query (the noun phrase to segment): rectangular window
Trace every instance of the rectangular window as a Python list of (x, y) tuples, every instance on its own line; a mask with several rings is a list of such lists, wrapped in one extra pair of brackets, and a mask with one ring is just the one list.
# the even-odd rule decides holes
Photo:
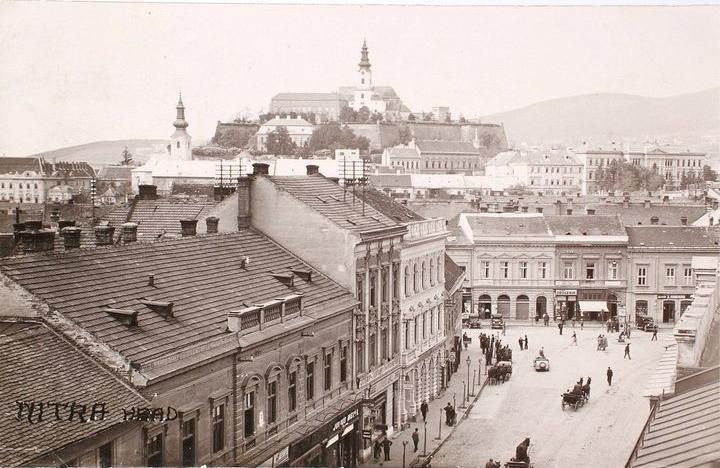
[(510, 277), (510, 270), (509, 263), (508, 261), (504, 261), (502, 262), (501, 263), (501, 270), (502, 278), (507, 279)]
[(409, 349), (410, 343), (410, 322), (406, 321), (404, 325), (404, 337), (405, 345), (404, 347), (406, 350)]
[(393, 274), (394, 272), (393, 281), (393, 297), (397, 299), (398, 298), (400, 297), (400, 286), (401, 282), (400, 275), (400, 270), (399, 265), (395, 264), (393, 266)]
[(688, 266), (684, 266), (684, 284), (687, 285), (692, 285), (693, 281), (693, 277), (692, 268)]
[(539, 275), (540, 279), (546, 279), (547, 277), (547, 262), (542, 261), (538, 263)]
[(340, 382), (345, 382), (347, 379), (347, 356), (348, 348), (345, 344), (340, 349)]
[(595, 279), (595, 262), (593, 261), (590, 261), (586, 262), (586, 279)]
[(669, 266), (671, 267), (666, 267), (666, 271), (665, 284), (668, 285), (675, 285), (675, 278), (676, 270), (674, 266)]
[(490, 262), (488, 261), (482, 261), (481, 264), (481, 272), (482, 278), (487, 279), (491, 278), (490, 277)]
[(376, 351), (377, 345), (376, 336), (374, 332), (369, 335), (369, 368), (373, 368), (377, 364), (376, 359), (376, 355), (377, 355)]
[(308, 362), (306, 365), (306, 400), (312, 400), (314, 397), (314, 362)]
[(213, 453), (218, 452), (223, 450), (225, 445), (225, 404), (221, 404), (213, 407)]
[(397, 321), (393, 321), (392, 328), (392, 356), (396, 355), (399, 351), (399, 322)]
[(254, 415), (255, 393), (254, 391), (250, 391), (245, 394), (244, 403), (244, 437), (247, 438), (253, 436), (255, 432)]
[(182, 465), (186, 467), (196, 466), (195, 459), (195, 418), (182, 422)]
[(277, 420), (277, 381), (272, 381), (267, 384), (267, 416), (268, 424), (274, 424)]
[(563, 278), (566, 279), (573, 279), (574, 277), (574, 263), (570, 261), (565, 261), (563, 264)]
[(365, 310), (364, 303), (364, 283), (363, 279), (364, 275), (358, 275), (357, 277), (356, 292), (357, 299), (360, 303), (359, 306), (361, 310)]
[(288, 409), (291, 413), (297, 409), (297, 371), (291, 371), (288, 377)]
[(520, 278), (525, 279), (529, 278), (528, 277), (528, 272), (527, 270), (528, 262), (524, 261), (521, 261), (519, 267), (520, 265)]
[(608, 262), (608, 271), (607, 278), (610, 280), (617, 280), (618, 278), (618, 263), (616, 260), (612, 260)]
[(419, 327), (420, 315), (415, 316), (414, 324), (413, 343), (416, 344), (419, 342), (419, 336), (418, 331), (419, 333)]
[(646, 285), (647, 279), (647, 267), (638, 267), (637, 274), (637, 285), (641, 286)]
[(377, 276), (374, 272), (370, 274), (369, 295), (370, 293), (370, 307), (377, 307), (377, 289), (376, 284), (377, 280)]
[(389, 289), (388, 272), (388, 268), (386, 267), (381, 270), (381, 302), (387, 302), (389, 298)]
[(389, 348), (389, 343), (388, 328), (381, 328), (381, 362), (385, 363), (388, 358)]
[(113, 462), (112, 449), (113, 449), (112, 442), (102, 445), (98, 450), (98, 454), (99, 466), (102, 468), (109, 468), (113, 466)]
[(427, 312), (424, 312), (422, 316), (422, 334), (423, 340), (425, 340), (427, 336)]
[(364, 343), (361, 341), (357, 343), (356, 348), (357, 356), (355, 364), (357, 368), (357, 373), (364, 373), (365, 369)]
[(324, 388), (326, 391), (331, 389), (332, 385), (332, 352), (331, 352), (324, 355)]
[(163, 436), (162, 432), (150, 437), (147, 446), (147, 465), (150, 467), (159, 467), (163, 466)]

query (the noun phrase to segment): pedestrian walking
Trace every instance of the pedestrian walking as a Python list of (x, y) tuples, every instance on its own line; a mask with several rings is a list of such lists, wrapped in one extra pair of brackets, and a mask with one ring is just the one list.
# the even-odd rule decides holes
[(651, 341), (657, 341), (657, 335), (658, 329), (656, 324), (653, 328), (653, 333), (651, 339)]
[(423, 419), (423, 421), (426, 421), (428, 410), (428, 404), (426, 400), (423, 400), (423, 401), (420, 407), (421, 412)]
[(627, 343), (625, 347), (624, 358), (626, 357), (629, 359), (631, 359), (630, 354), (630, 343)]
[(612, 369), (609, 366), (606, 373), (607, 375), (607, 381), (609, 386), (611, 386), (612, 381), (613, 373)]
[(562, 333), (563, 329), (563, 325), (562, 321), (558, 323), (559, 333), (560, 335), (564, 334)]
[(576, 346), (577, 346), (577, 337), (575, 332), (573, 332), (572, 339), (572, 344)]
[(580, 322), (581, 331), (584, 327), (584, 321), (581, 317)]
[(452, 415), (453, 409), (452, 405), (449, 401), (448, 403), (444, 409), (446, 418), (446, 423), (448, 426), (452, 425)]
[(412, 440), (414, 445), (414, 449), (413, 452), (417, 452), (418, 448), (419, 438), (418, 428), (415, 428), (415, 430), (412, 435)]
[(377, 439), (373, 447), (373, 455), (376, 462), (379, 462), (382, 454), (382, 445), (380, 441), (378, 440)]
[(506, 325), (504, 321), (503, 320), (502, 327), (502, 335), (505, 336), (506, 332)]
[(572, 325), (574, 329), (576, 324), (576, 319), (573, 315), (572, 321)]
[(524, 348), (523, 344), (523, 340), (522, 336), (518, 338), (518, 342), (519, 344), (520, 350), (523, 350)]
[(392, 444), (392, 443), (387, 437), (387, 433), (382, 443), (384, 454), (384, 461), (389, 461), (391, 460), (390, 455), (390, 448)]
[(528, 338), (526, 334), (524, 337), (524, 349), (527, 350), (528, 348)]

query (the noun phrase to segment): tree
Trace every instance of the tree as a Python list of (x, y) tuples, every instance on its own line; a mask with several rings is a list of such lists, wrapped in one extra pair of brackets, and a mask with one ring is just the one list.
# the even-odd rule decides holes
[(357, 112), (348, 106), (344, 106), (340, 112), (339, 118), (341, 122), (356, 122), (358, 117), (357, 116)]
[(401, 144), (405, 144), (409, 143), (412, 139), (412, 133), (407, 125), (401, 125), (397, 127), (399, 131), (398, 139), (398, 143)]
[(265, 145), (268, 152), (276, 156), (281, 155), (288, 155), (292, 154), (296, 147), (296, 146), (290, 137), (287, 128), (283, 126), (279, 126), (274, 130), (268, 133)]
[(357, 122), (360, 123), (365, 123), (369, 121), (370, 119), (370, 110), (365, 106), (363, 106), (358, 110), (357, 115)]
[(451, 116), (448, 112), (448, 114), (446, 114), (445, 118), (445, 122), (449, 123), (452, 122)]
[(119, 163), (124, 166), (129, 166), (133, 164), (133, 157), (131, 153), (129, 151), (127, 147), (126, 146), (122, 152), (122, 159)]
[(718, 179), (718, 175), (717, 171), (713, 170), (709, 165), (704, 165), (703, 167), (702, 178), (703, 181), (717, 181)]
[(308, 143), (308, 147), (312, 152), (323, 150), (333, 150), (343, 148), (348, 148), (359, 149), (364, 151), (369, 149), (369, 140), (361, 136), (356, 136), (352, 129), (346, 126), (341, 127), (338, 123), (329, 123), (329, 124), (317, 126), (313, 132)]
[(416, 120), (416, 116), (412, 113), (408, 115), (408, 121), (414, 121)]

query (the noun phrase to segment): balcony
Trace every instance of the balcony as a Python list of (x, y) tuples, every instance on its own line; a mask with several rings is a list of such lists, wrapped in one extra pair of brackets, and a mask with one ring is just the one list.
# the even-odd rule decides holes
[(412, 222), (407, 224), (408, 232), (405, 237), (406, 240), (416, 240), (425, 238), (430, 236), (443, 235), (446, 233), (445, 220), (441, 218), (434, 219), (422, 220)]

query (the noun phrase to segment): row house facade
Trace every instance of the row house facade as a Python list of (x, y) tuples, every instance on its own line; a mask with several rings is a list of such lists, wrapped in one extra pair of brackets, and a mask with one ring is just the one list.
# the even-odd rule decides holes
[[(86, 162), (50, 162), (41, 157), (5, 157), (0, 159), (0, 200), (15, 203), (43, 203), (59, 198), (53, 193), (61, 189), (65, 193), (69, 192), (73, 194), (89, 193), (91, 181), (95, 176), (94, 170)], [(68, 201), (60, 196), (61, 201)]]
[[(1, 260), (2, 296), (32, 300), (32, 312), (61, 336), (121, 379), (125, 389), (139, 396), (126, 401), (107, 398), (107, 418), (116, 428), (99, 438), (88, 438), (76, 431), (78, 440), (55, 454), (52, 464), (92, 464), (91, 458), (103, 466), (191, 466), (204, 465), (281, 466), (292, 465), (355, 466), (359, 455), (362, 398), (355, 392), (352, 321), (358, 302), (351, 293), (255, 229), (217, 235), (209, 224), (208, 235), (195, 236), (196, 220), (183, 220), (183, 238), (137, 244), (136, 225), (123, 225), (123, 243), (113, 243), (113, 226), (96, 227), (97, 243), (104, 248), (80, 248), (79, 229), (70, 227), (63, 229), (64, 251), (55, 251), (54, 232), (37, 228), (21, 233), (23, 254)], [(49, 379), (69, 378), (61, 369), (52, 369)], [(3, 315), (19, 314), (17, 306), (4, 308)], [(15, 452), (26, 451), (28, 441), (19, 441)], [(39, 434), (46, 421), (34, 425)], [(27, 396), (18, 394), (9, 396), (21, 400)], [(89, 406), (93, 402), (74, 400)]]
[(674, 324), (692, 302), (696, 284), (695, 273), (693, 269), (693, 259), (700, 257), (718, 258), (720, 251), (718, 244), (718, 230), (705, 227), (675, 226), (644, 226), (640, 227), (628, 227), (630, 284), (628, 298), (628, 305), (634, 312), (634, 316), (649, 316), (657, 323)]
[(498, 154), (487, 163), (486, 170), (486, 176), (515, 176), (525, 188), (535, 194), (560, 195), (580, 193), (583, 182), (583, 165), (572, 152), (565, 150), (545, 150), (534, 149), (526, 151), (509, 151)]
[(401, 368), (400, 363), (401, 331), (402, 244), (408, 229), (404, 224), (383, 214), (317, 172), (317, 166), (309, 166), (306, 176), (269, 176), (267, 164), (255, 163), (253, 175), (240, 178), (238, 190), (238, 225), (260, 230), (305, 260), (355, 295), (360, 304), (353, 317), (351, 358), (354, 371), (354, 390), (362, 396), (362, 439), (357, 453), (361, 460), (370, 459), (374, 442), (391, 435), (401, 421)]

